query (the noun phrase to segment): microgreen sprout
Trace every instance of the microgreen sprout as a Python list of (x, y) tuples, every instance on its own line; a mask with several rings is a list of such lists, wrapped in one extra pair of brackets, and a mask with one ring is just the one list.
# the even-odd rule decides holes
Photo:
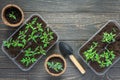
[(56, 70), (54, 71), (58, 72), (63, 70), (63, 66), (62, 63), (58, 62), (47, 62), (48, 67), (51, 69)]
[(12, 40), (12, 38), (7, 41), (3, 41), (3, 45), (7, 47), (7, 48), (11, 48), (9, 47), (13, 44), (11, 44)]
[(37, 23), (37, 27), (39, 32), (43, 32), (42, 24), (41, 23)]
[(22, 58), (21, 61), (24, 65), (25, 63), (26, 68), (28, 66), (32, 63), (36, 62), (36, 59), (35, 58), (25, 57), (26, 58)]
[(114, 34), (111, 32), (109, 33), (105, 32), (104, 31), (103, 36), (102, 42), (106, 42), (109, 43), (115, 41), (115, 38), (116, 34)]
[(86, 59), (86, 61), (93, 60), (95, 56), (97, 53), (95, 49), (97, 47), (98, 43), (94, 42), (93, 42), (91, 47), (90, 45), (90, 48), (86, 51), (83, 53)]
[(21, 59), (21, 62), (27, 66), (28, 66), (32, 63), (33, 63), (38, 59), (34, 58), (35, 56), (35, 55), (39, 54), (46, 55), (46, 51), (41, 47), (43, 46), (39, 46), (34, 49), (36, 50), (32, 50), (32, 48), (29, 48), (24, 51), (25, 55), (24, 53), (25, 56)]
[(49, 44), (51, 39), (52, 41), (53, 37), (53, 32), (50, 31), (48, 27), (47, 30), (47, 32), (44, 32), (42, 36), (41, 38), (40, 36), (40, 38), (44, 44), (44, 47), (47, 47)]
[(13, 11), (10, 13), (9, 14), (9, 18), (11, 18), (15, 20), (16, 20), (16, 17)]
[(38, 34), (37, 36), (36, 33), (38, 31), (35, 30), (33, 31), (32, 32), (29, 36), (28, 41), (32, 40), (37, 43), (36, 39), (38, 38)]

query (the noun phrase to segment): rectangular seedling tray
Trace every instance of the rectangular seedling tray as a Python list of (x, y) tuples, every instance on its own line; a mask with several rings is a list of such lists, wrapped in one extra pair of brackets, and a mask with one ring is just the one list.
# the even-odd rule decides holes
[(2, 47), (3, 52), (18, 66), (21, 70), (26, 71), (30, 70), (38, 61), (43, 55), (46, 55), (47, 51), (58, 41), (58, 37), (56, 33), (49, 27), (47, 27), (47, 25), (42, 17), (38, 14), (32, 14), (34, 15), (30, 15), (32, 16), (26, 20), (23, 25), (16, 30), (7, 40), (3, 42)]
[[(83, 44), (79, 50), (79, 52), (80, 56), (85, 63), (98, 75), (103, 75), (108, 71), (110, 67), (114, 65), (120, 58), (119, 59), (120, 55), (120, 27), (118, 23), (114, 20), (109, 20), (104, 26), (100, 28), (100, 30), (95, 33), (88, 41)], [(108, 66), (102, 67), (100, 65), (97, 61), (93, 61), (92, 59), (88, 61), (87, 60), (85, 54), (85, 50), (86, 52), (89, 48), (90, 50), (90, 48), (93, 43), (93, 42), (97, 42), (98, 44), (94, 49), (99, 56), (102, 55), (103, 52), (107, 50), (112, 50), (115, 56), (116, 57), (112, 60), (112, 64)], [(115, 41), (108, 43), (102, 41), (103, 37), (103, 33), (105, 32), (109, 33), (113, 32), (111, 33), (115, 34), (114, 39), (115, 37)], [(100, 58), (100, 60), (105, 60), (105, 58)], [(96, 57), (92, 58), (95, 59), (95, 58)]]

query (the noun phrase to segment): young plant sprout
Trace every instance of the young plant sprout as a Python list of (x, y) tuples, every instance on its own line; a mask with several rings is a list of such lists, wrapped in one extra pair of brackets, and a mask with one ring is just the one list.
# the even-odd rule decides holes
[(52, 41), (53, 37), (53, 32), (50, 31), (48, 27), (47, 30), (47, 32), (45, 32), (42, 34), (42, 38), (41, 36), (40, 38), (44, 44), (44, 47), (47, 47), (49, 44), (51, 39)]
[(116, 34), (113, 34), (111, 31), (110, 33), (104, 32), (103, 35), (102, 43), (103, 42), (109, 43), (115, 41), (115, 38)]
[(98, 43), (97, 42), (93, 42), (92, 45), (93, 46), (89, 46), (91, 47), (86, 51), (83, 53), (86, 59), (86, 61), (92, 60), (93, 61), (95, 56), (97, 53), (95, 49), (97, 47)]
[(7, 41), (3, 41), (3, 45), (7, 47), (7, 48), (11, 48), (10, 47), (12, 44), (12, 38)]
[(48, 67), (51, 69), (56, 70), (54, 71), (58, 72), (63, 70), (63, 65), (59, 62), (47, 62)]
[(46, 51), (44, 50), (42, 46), (37, 46), (39, 47), (36, 47), (35, 51), (36, 53), (34, 54), (39, 54), (46, 55)]
[[(24, 51), (25, 55), (26, 56), (22, 58), (21, 61), (21, 62), (27, 66), (28, 66), (32, 63), (34, 63), (37, 59), (33, 57), (38, 54), (46, 55), (46, 51), (41, 47), (43, 46), (39, 46), (34, 49), (36, 50), (32, 50), (31, 48), (28, 48), (28, 49)], [(27, 60), (28, 60), (28, 61), (27, 62)]]
[(10, 13), (9, 14), (9, 18), (11, 18), (15, 20), (16, 20), (16, 17), (13, 11)]
[(12, 46), (15, 47), (22, 47), (23, 49), (24, 46), (25, 45), (19, 42), (21, 41), (17, 40), (13, 40), (12, 42)]
[(25, 58), (24, 56), (21, 60), (21, 62), (27, 66), (31, 65), (30, 64), (35, 62), (36, 60), (33, 55), (34, 54), (34, 50), (33, 52), (31, 48), (29, 48), (23, 52), (25, 52)]
[(37, 23), (37, 28), (39, 32), (43, 32), (42, 24), (41, 23)]
[(38, 34), (37, 36), (36, 33), (38, 31), (35, 30), (33, 31), (32, 32), (29, 36), (28, 41), (32, 40), (36, 43), (37, 43), (36, 39), (38, 38)]
[(36, 62), (37, 59), (28, 57), (24, 57), (26, 58), (22, 58), (21, 62), (24, 64), (25, 64), (26, 68), (28, 66), (32, 63)]
[(113, 51), (106, 50), (106, 52), (105, 50), (102, 54), (101, 52), (100, 58), (104, 59), (103, 60), (98, 62), (97, 60), (98, 64), (99, 62), (100, 67), (104, 68), (102, 67), (107, 67), (111, 65), (113, 60), (115, 57), (115, 55)]
[(35, 24), (38, 18), (36, 17), (35, 19), (34, 17), (31, 23), (33, 26)]

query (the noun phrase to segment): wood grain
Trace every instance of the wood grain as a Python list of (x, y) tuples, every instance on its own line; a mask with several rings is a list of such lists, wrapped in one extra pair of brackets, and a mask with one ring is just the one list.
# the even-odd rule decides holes
[[(21, 71), (11, 60), (9, 60), (7, 56), (3, 53), (1, 49), (0, 50), (0, 80), (49, 80), (98, 80), (107, 80), (102, 76), (98, 76), (81, 60), (78, 53), (79, 48), (96, 32), (100, 29), (102, 25), (103, 25), (109, 20), (117, 20), (119, 24), (120, 22), (120, 0), (72, 0), (0, 0), (0, 12), (6, 4), (13, 3), (19, 5), (23, 10), (25, 13), (25, 19), (26, 19), (32, 14), (36, 13), (40, 14), (51, 28), (57, 32), (59, 37), (59, 41), (63, 41), (67, 43), (73, 48), (75, 57), (76, 57), (86, 70), (86, 74), (84, 75), (80, 74), (80, 73), (73, 64), (68, 57), (66, 58), (67, 64), (68, 66), (66, 71), (62, 76), (58, 77), (53, 77), (49, 75), (48, 74), (45, 70), (43, 65), (46, 58), (48, 56), (53, 53), (57, 52), (60, 53), (59, 50), (58, 44), (55, 45), (47, 54), (47, 56), (44, 56), (30, 71), (26, 72)], [(2, 41), (7, 39), (17, 28), (11, 28), (7, 26), (5, 26), (0, 17), (0, 46), (2, 45)], [(119, 61), (107, 72), (105, 77), (109, 78), (112, 80), (120, 80), (120, 61)]]

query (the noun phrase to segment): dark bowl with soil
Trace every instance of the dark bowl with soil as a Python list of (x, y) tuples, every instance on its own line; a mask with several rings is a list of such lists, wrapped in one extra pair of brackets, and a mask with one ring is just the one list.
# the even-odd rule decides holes
[(13, 27), (17, 27), (21, 25), (24, 20), (24, 14), (22, 9), (18, 6), (14, 4), (10, 4), (6, 5), (5, 7), (3, 7), (1, 15), (3, 21), (5, 25)]
[[(55, 76), (59, 76), (63, 74), (66, 70), (66, 65), (67, 67), (66, 60), (59, 54), (53, 54), (48, 57), (47, 58), (45, 61), (45, 64), (44, 62), (45, 69), (50, 75)], [(52, 65), (54, 66), (58, 64), (55, 63), (61, 64), (61, 67), (62, 69), (58, 69), (58, 70), (57, 72), (54, 68), (56, 67), (52, 68)], [(48, 65), (48, 62), (51, 63), (51, 65)], [(58, 67), (59, 68), (60, 68), (60, 66)]]
[(18, 66), (21, 70), (26, 71), (30, 70), (38, 61), (43, 55), (45, 56), (46, 54), (52, 47), (53, 46), (57, 43), (58, 39), (57, 33), (54, 31), (49, 27), (47, 27), (47, 25), (43, 18), (38, 14), (34, 14), (30, 16), (14, 33), (5, 41), (3, 41), (2, 47), (2, 51)]
[[(104, 26), (100, 28), (101, 29), (97, 31), (88, 41), (83, 44), (79, 50), (79, 52), (80, 56), (85, 63), (98, 75), (104, 75), (110, 68), (112, 66), (120, 59), (120, 49), (119, 44), (120, 46), (119, 42), (120, 44), (119, 40), (120, 42), (120, 35), (119, 37), (120, 33), (120, 27), (118, 23), (114, 20), (109, 20)], [(98, 54), (98, 56), (103, 55), (101, 54), (107, 50), (113, 51), (114, 56), (115, 56), (113, 60), (110, 61), (113, 63), (110, 63), (112, 64), (106, 67), (100, 67), (100, 63), (99, 65), (97, 61), (89, 60), (88, 62), (87, 59), (85, 55), (85, 52), (89, 50), (93, 43), (93, 42), (97, 42), (98, 43), (97, 47), (93, 48), (95, 49), (93, 50), (97, 52), (94, 52)], [(114, 38), (115, 40), (115, 41), (108, 43), (102, 42), (104, 32), (111, 33), (112, 31), (114, 35), (115, 34)], [(100, 58), (101, 62), (103, 60), (104, 62), (105, 58)]]

